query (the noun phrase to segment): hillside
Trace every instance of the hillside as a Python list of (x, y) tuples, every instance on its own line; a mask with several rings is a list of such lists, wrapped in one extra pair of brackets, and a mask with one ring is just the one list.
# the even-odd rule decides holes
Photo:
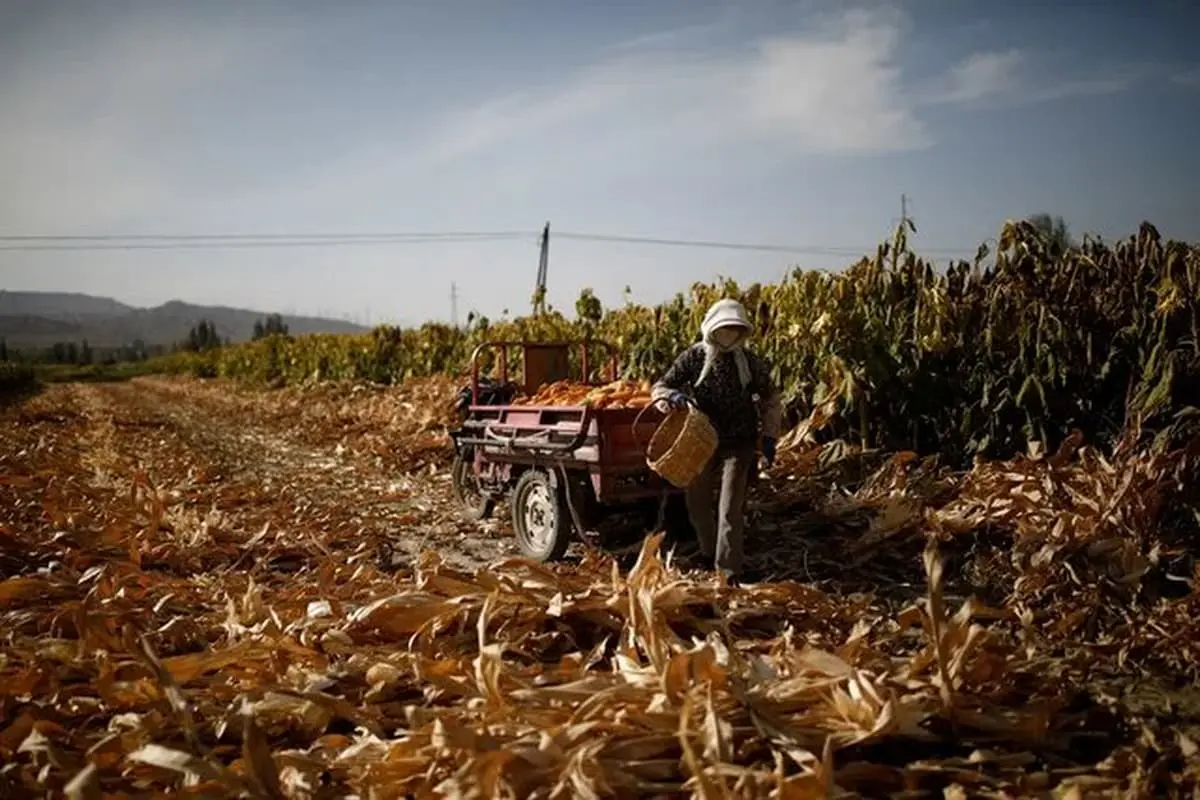
[(0, 288), (0, 316), (33, 316), (54, 319), (74, 319), (78, 317), (116, 316), (135, 311), (134, 307), (122, 303), (111, 298), (93, 296), (79, 293), (51, 292), (7, 291)]
[[(148, 345), (165, 345), (185, 338), (189, 330), (203, 319), (212, 321), (220, 335), (236, 342), (250, 340), (255, 323), (271, 312), (220, 306), (200, 306), (175, 300), (153, 308), (139, 308), (126, 305), (113, 299), (73, 293), (0, 291), (0, 335), (11, 347), (47, 347), (57, 342), (86, 340), (94, 347), (118, 347), (139, 340)], [(286, 315), (282, 318), (292, 333), (362, 333), (366, 328), (342, 320)]]

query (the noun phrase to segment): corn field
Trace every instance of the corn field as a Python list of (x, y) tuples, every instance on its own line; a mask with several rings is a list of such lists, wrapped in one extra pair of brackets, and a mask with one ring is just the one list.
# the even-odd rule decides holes
[(0, 397), (13, 394), (18, 394), (33, 388), (36, 383), (36, 377), (34, 369), (31, 365), (11, 362), (0, 362)]
[(1053, 447), (1076, 429), (1095, 444), (1110, 444), (1131, 427), (1164, 435), (1191, 412), (1186, 403), (1200, 393), (1200, 248), (1162, 238), (1150, 223), (1115, 245), (1089, 240), (1060, 254), (1026, 222), (1009, 222), (998, 236), (994, 262), (983, 265), (990, 251), (982, 246), (976, 259), (939, 269), (910, 250), (906, 227), (868, 256), (837, 275), (797, 269), (780, 284), (743, 287), (731, 282), (695, 285), (669, 302), (651, 307), (631, 302), (606, 310), (584, 289), (572, 318), (556, 310), (497, 323), (475, 318), (465, 330), (432, 323), (410, 330), (384, 326), (361, 336), (272, 337), (206, 354), (172, 357), (164, 368), (277, 385), (328, 380), (388, 383), (439, 373), (465, 374), (472, 348), (488, 339), (562, 340), (603, 339), (620, 353), (623, 378), (657, 377), (681, 349), (695, 341), (704, 310), (716, 299), (732, 296), (744, 303), (759, 327), (754, 345), (771, 363), (795, 419), (818, 410), (827, 421), (827, 436), (845, 437), (863, 446), (941, 454), (950, 462), (965, 463), (975, 456), (1003, 457), (1036, 440)]
[[(127, 380), (53, 380), (0, 363), (0, 382), (45, 379), (42, 391), (0, 408), (0, 798), (178, 796), (277, 798), (493, 798), (1197, 797), (1200, 792), (1200, 439), (1197, 420), (1197, 248), (1162, 240), (1149, 224), (1121, 243), (1052, 250), (1029, 225), (1009, 224), (999, 237), (997, 258), (937, 269), (908, 250), (907, 230), (837, 276), (798, 270), (777, 286), (697, 285), (667, 304), (604, 309), (585, 289), (571, 318), (554, 310), (509, 322), (378, 330), (359, 336), (277, 337), (153, 362), (153, 368), (237, 379), (247, 384), (141, 375)], [(653, 378), (694, 338), (706, 307), (722, 295), (745, 302), (796, 420), (775, 464), (749, 489), (745, 580), (734, 583), (682, 559), (663, 522), (624, 520), (616, 537), (580, 532), (579, 559), (541, 565), (516, 555), (505, 525), (468, 523), (454, 489), (446, 431), (458, 423), (452, 400), (474, 346), (487, 340), (605, 340), (620, 352), (626, 377)]]

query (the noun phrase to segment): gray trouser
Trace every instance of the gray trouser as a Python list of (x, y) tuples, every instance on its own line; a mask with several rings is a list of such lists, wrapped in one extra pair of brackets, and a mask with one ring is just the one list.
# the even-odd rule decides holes
[[(691, 523), (696, 532), (701, 553), (704, 559), (715, 559), (715, 568), (735, 575), (741, 572), (743, 564), (743, 541), (745, 504), (749, 479), (758, 459), (755, 444), (719, 449), (702, 472), (686, 489), (686, 501)], [(714, 490), (719, 479), (719, 505), (715, 514), (713, 508)]]

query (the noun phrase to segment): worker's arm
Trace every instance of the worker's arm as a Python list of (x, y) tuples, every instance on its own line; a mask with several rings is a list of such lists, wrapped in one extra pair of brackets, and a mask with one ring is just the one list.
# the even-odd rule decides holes
[(782, 433), (783, 411), (781, 393), (771, 376), (769, 366), (762, 359), (756, 359), (757, 375), (760, 397), (760, 411), (762, 418), (762, 437), (777, 440)]
[(764, 396), (762, 410), (763, 423), (762, 436), (777, 440), (781, 436), (783, 419), (783, 409), (781, 395), (778, 389), (772, 386), (770, 392)]
[(666, 400), (676, 392), (689, 393), (699, 376), (703, 363), (703, 353), (698, 347), (691, 347), (679, 355), (673, 364), (668, 370), (653, 386), (651, 392), (652, 401), (656, 402)]

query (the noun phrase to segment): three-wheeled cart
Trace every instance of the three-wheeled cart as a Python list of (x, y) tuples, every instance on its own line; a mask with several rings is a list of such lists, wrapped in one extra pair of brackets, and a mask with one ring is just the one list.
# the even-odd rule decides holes
[[(533, 398), (541, 386), (570, 377), (571, 348), (579, 347), (579, 381), (593, 385), (590, 358), (598, 345), (608, 350), (608, 381), (616, 380), (618, 368), (616, 353), (602, 342), (539, 343), (497, 341), (481, 344), (471, 356), (470, 400), (460, 429), (452, 433), (455, 449), (452, 486), (467, 518), (478, 522), (490, 516), (498, 499), (508, 498), (517, 544), (523, 555), (539, 562), (561, 559), (574, 535), (585, 535), (601, 517), (612, 511), (629, 510), (645, 502), (679, 500), (680, 491), (654, 473), (648, 466), (644, 450), (664, 416), (656, 408), (604, 408), (510, 404), (515, 390)], [(511, 386), (511, 392), (481, 392), (481, 356), (489, 351), (497, 357), (498, 384), (483, 379), (486, 387)], [(511, 349), (521, 348), (524, 376), (519, 383), (508, 380)]]

